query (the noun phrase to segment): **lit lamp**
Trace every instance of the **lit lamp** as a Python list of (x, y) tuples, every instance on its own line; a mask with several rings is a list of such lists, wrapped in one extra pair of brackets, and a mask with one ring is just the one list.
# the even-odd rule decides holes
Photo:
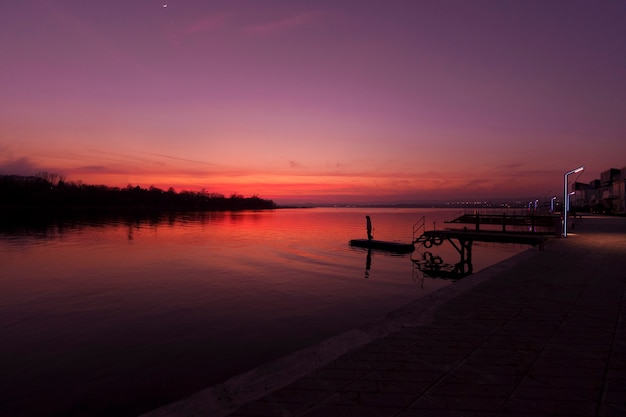
[(575, 194), (575, 191), (573, 191), (568, 193), (568, 211), (570, 210), (571, 206), (571, 196)]
[(584, 170), (584, 165), (573, 170), (569, 171), (564, 174), (564, 193), (563, 224), (563, 238), (567, 237), (567, 218), (569, 206), (568, 180), (568, 176), (572, 174), (580, 172)]

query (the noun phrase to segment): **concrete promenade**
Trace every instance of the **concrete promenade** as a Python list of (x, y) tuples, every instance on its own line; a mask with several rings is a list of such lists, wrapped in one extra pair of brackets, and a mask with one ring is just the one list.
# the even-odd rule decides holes
[(588, 217), (577, 221), (567, 239), (551, 239), (542, 250), (532, 249), (468, 277), (415, 302), (362, 329), (357, 329), (213, 387), (184, 400), (151, 412), (145, 416), (315, 417), (319, 416), (474, 417), (499, 416), (533, 417), (544, 416), (626, 416), (626, 218)]

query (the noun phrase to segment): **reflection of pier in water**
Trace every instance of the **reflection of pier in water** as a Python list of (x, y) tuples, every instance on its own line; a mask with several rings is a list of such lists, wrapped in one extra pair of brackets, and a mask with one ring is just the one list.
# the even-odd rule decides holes
[(429, 250), (422, 253), (421, 258), (415, 258), (411, 255), (411, 259), (414, 265), (415, 269), (432, 278), (439, 278), (451, 280), (456, 280), (470, 274), (460, 272), (457, 264), (453, 264), (445, 263), (440, 255), (434, 255)]

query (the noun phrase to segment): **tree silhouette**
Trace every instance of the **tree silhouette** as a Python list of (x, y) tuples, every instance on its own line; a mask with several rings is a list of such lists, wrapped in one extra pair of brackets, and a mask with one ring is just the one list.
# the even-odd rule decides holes
[(214, 193), (185, 191), (178, 193), (171, 187), (166, 191), (153, 186), (147, 189), (130, 185), (124, 188), (84, 184), (80, 182), (67, 182), (61, 175), (42, 172), (34, 176), (0, 175), (0, 210), (70, 210), (111, 211), (122, 210), (145, 211), (183, 211), (268, 209), (277, 208), (272, 200), (261, 199), (257, 196), (249, 197), (234, 194), (227, 198), (223, 195)]

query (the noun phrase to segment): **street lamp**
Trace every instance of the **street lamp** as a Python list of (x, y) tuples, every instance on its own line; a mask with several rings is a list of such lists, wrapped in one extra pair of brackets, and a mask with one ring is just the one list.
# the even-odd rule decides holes
[(554, 202), (557, 197), (555, 196), (551, 198), (550, 203), (550, 211), (553, 212), (554, 212)]
[(572, 174), (580, 172), (584, 170), (584, 166), (581, 166), (573, 170), (569, 171), (564, 174), (564, 197), (563, 220), (563, 238), (567, 237), (567, 215), (569, 207), (568, 200), (569, 202), (568, 183), (568, 176)]

